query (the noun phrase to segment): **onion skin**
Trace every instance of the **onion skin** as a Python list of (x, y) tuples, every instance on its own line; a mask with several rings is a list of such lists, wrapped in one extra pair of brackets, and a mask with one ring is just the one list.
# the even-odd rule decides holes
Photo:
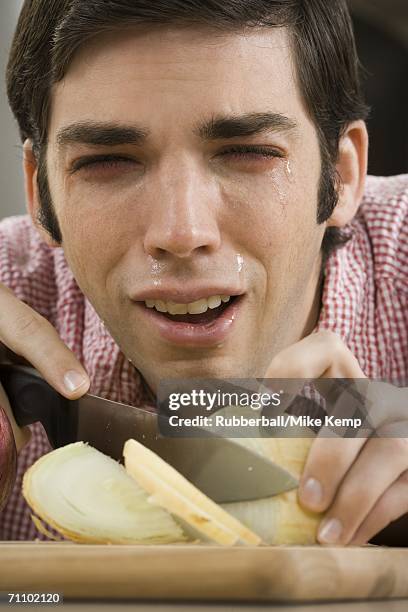
[(7, 502), (15, 482), (17, 469), (17, 451), (12, 428), (8, 416), (0, 404), (0, 511), (3, 509)]

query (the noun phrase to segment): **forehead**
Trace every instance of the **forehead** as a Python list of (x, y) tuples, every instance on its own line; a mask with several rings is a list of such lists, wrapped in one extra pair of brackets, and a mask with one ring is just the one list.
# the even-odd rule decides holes
[(71, 121), (86, 120), (134, 122), (170, 128), (176, 116), (178, 127), (212, 114), (237, 114), (268, 111), (279, 112), (297, 119), (305, 113), (296, 79), (289, 35), (284, 28), (250, 30), (243, 33), (220, 34), (201, 29), (161, 29), (141, 33), (137, 29), (101, 35), (81, 47), (71, 63), (63, 80), (53, 87), (50, 132)]

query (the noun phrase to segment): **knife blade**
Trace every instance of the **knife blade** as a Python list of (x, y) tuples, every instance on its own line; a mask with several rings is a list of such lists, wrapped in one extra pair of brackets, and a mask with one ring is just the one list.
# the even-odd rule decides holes
[(287, 470), (230, 439), (205, 432), (205, 437), (183, 438), (171, 438), (160, 435), (159, 419), (163, 418), (154, 411), (128, 405), (87, 394), (77, 400), (68, 400), (52, 388), (34, 369), (10, 364), (0, 364), (0, 379), (10, 402), (17, 423), (20, 427), (41, 421), (52, 447), (56, 448), (77, 441), (84, 441), (103, 453), (121, 461), (124, 443), (130, 438), (135, 439), (156, 453), (213, 500), (222, 503), (253, 500), (272, 496), (297, 487), (299, 483)]

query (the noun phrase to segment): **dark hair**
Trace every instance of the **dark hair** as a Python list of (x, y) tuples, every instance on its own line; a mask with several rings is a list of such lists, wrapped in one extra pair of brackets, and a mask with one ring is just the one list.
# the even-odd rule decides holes
[[(167, 25), (180, 27), (197, 26), (207, 27), (223, 32), (233, 32), (250, 28), (287, 27), (290, 33), (300, 87), (307, 110), (317, 130), (320, 146), (322, 164), (317, 213), (317, 222), (322, 223), (330, 217), (338, 201), (339, 179), (336, 175), (335, 166), (340, 138), (350, 121), (367, 118), (368, 109), (363, 100), (359, 80), (359, 65), (350, 17), (345, 0), (95, 0), (25, 0), (19, 19), (10, 54), (7, 70), (7, 86), (10, 105), (18, 122), (22, 139), (30, 138), (39, 167), (38, 182), (41, 205), (40, 222), (58, 243), (63, 241), (53, 209), (47, 178), (45, 158), (51, 85), (63, 78), (75, 53), (82, 44), (100, 33), (135, 25), (153, 28)], [(345, 242), (344, 234), (338, 228), (327, 228), (321, 248), (325, 257), (335, 247)]]

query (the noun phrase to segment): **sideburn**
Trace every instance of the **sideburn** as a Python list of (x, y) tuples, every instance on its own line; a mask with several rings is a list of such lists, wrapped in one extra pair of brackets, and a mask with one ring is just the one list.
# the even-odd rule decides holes
[[(324, 147), (321, 147), (322, 163), (318, 194), (317, 223), (320, 224), (330, 218), (338, 202), (339, 194), (341, 187), (341, 179), (329, 154)], [(331, 252), (340, 247), (350, 240), (351, 236), (344, 233), (337, 227), (328, 227), (325, 232), (322, 243), (322, 266), (324, 266)]]
[(62, 243), (62, 235), (54, 209), (50, 192), (47, 173), (46, 162), (44, 156), (41, 152), (38, 157), (38, 166), (37, 181), (40, 203), (40, 207), (37, 218), (42, 227), (47, 231), (54, 241), (61, 245)]

